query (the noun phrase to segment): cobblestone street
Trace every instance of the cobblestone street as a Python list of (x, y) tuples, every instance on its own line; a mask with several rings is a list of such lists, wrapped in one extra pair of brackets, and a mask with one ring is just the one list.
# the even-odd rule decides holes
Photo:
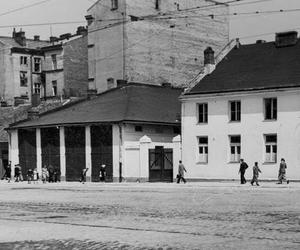
[(168, 184), (137, 184), (133, 183), (117, 184), (84, 184), (74, 183), (48, 184), (7, 183), (1, 182), (0, 187), (0, 249), (300, 249), (300, 184), (280, 185), (273, 183), (261, 183), (261, 187), (253, 187), (247, 184), (243, 186), (233, 182), (223, 183), (193, 183), (184, 185)]

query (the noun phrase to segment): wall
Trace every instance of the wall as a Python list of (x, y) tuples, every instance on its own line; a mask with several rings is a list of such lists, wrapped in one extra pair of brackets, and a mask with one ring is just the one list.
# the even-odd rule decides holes
[(94, 5), (88, 10), (88, 14), (94, 16), (94, 21), (88, 28), (89, 33), (88, 38), (88, 42), (89, 48), (88, 52), (89, 56), (89, 89), (98, 89), (98, 92), (104, 92), (107, 88), (107, 79), (111, 77), (115, 79), (123, 79), (123, 29), (123, 25), (118, 25), (105, 28), (111, 24), (116, 23), (116, 21), (106, 21), (102, 22), (99, 20), (119, 19), (123, 18), (122, 12), (125, 12), (125, 0), (119, 2), (119, 7), (117, 10), (111, 11), (111, 0), (103, 0)]
[(82, 36), (78, 38), (65, 43), (63, 46), (64, 52), (64, 80), (65, 78), (64, 87), (65, 93), (69, 96), (81, 96), (86, 94), (88, 86), (88, 48), (87, 46), (88, 40), (87, 36)]
[[(148, 153), (148, 149), (141, 157), (141, 145), (140, 141), (143, 136), (149, 137), (152, 141), (146, 146), (153, 149), (157, 146), (163, 146), (166, 148), (173, 148), (172, 139), (178, 135), (173, 132), (173, 126), (143, 125), (143, 132), (135, 132), (135, 125), (131, 124), (126, 124), (123, 128), (123, 173), (122, 175), (126, 180), (133, 181), (140, 179), (148, 181), (149, 175), (149, 162), (150, 161), (146, 160), (146, 164), (140, 157), (147, 159)], [(161, 131), (156, 131), (157, 128)]]
[[(210, 9), (191, 12), (183, 12), (183, 15), (193, 16), (197, 15), (198, 18), (180, 18), (168, 20), (169, 19), (155, 19), (133, 22), (127, 21), (125, 25), (121, 24), (108, 28), (104, 28), (111, 23), (115, 23), (120, 21), (122, 17), (122, 12), (126, 13), (126, 18), (130, 19), (129, 15), (140, 17), (148, 15), (154, 15), (171, 11), (176, 11), (176, 7), (173, 0), (167, 0), (161, 1), (161, 6), (160, 10), (155, 10), (154, 1), (138, 0), (133, 0), (119, 1), (120, 5), (118, 10), (110, 11), (110, 0), (104, 0), (93, 6), (88, 12), (97, 20), (118, 19), (117, 21), (105, 22), (94, 21), (89, 27), (89, 45), (94, 45), (89, 51), (90, 78), (95, 78), (95, 87), (100, 91), (107, 89), (106, 80), (111, 77), (115, 79), (125, 79), (131, 81), (155, 84), (160, 84), (164, 82), (170, 82), (175, 86), (185, 86), (203, 68), (203, 52), (206, 47), (211, 46), (215, 51), (217, 55), (229, 41), (229, 34), (228, 8), (219, 6), (213, 10), (214, 15), (223, 14), (212, 19), (208, 17), (199, 18), (200, 15), (209, 15), (213, 11)], [(211, 5), (208, 1), (179, 0), (180, 9), (191, 8), (197, 6)], [(99, 27), (104, 29), (96, 31)]]
[[(45, 81), (46, 81), (46, 97), (53, 96), (52, 85), (52, 81), (57, 81), (57, 85), (58, 89), (57, 94), (58, 92), (58, 96), (63, 95), (64, 83), (64, 71), (63, 73), (64, 67), (64, 60), (63, 62), (64, 57), (63, 53), (64, 53), (63, 49), (54, 49), (56, 50), (46, 51), (45, 54), (45, 60), (43, 69), (45, 73), (46, 77)], [(53, 55), (56, 54), (57, 58), (57, 69), (54, 69), (51, 56)]]
[[(260, 179), (277, 179), (280, 158), (285, 158), (288, 166), (287, 173), (288, 178), (300, 180), (300, 159), (299, 155), (300, 151), (300, 90), (292, 92), (284, 91), (249, 94), (241, 94), (213, 97), (207, 97), (192, 99), (187, 101), (183, 101), (182, 110), (183, 161), (188, 170), (187, 178), (220, 179), (235, 179), (239, 178), (238, 173), (239, 167), (239, 163), (229, 163), (229, 135), (241, 135), (241, 158), (242, 156), (251, 168), (257, 160), (262, 171)], [(273, 164), (264, 163), (264, 134), (269, 134), (272, 133), (277, 133), (277, 163)], [(275, 121), (264, 121), (263, 99), (267, 97), (277, 97), (278, 105), (278, 119)], [(197, 164), (197, 136), (208, 136), (208, 145), (209, 149), (208, 164)], [(241, 100), (241, 122), (229, 122), (228, 100)], [(197, 103), (208, 102), (208, 125), (203, 125), (197, 124)], [(245, 175), (248, 179), (252, 177), (252, 171), (250, 168)]]

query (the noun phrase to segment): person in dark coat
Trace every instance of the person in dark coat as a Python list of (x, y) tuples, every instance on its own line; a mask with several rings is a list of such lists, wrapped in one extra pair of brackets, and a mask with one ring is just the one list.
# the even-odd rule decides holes
[(30, 167), (27, 171), (27, 180), (29, 185), (33, 179), (34, 175), (34, 173), (32, 169)]
[(245, 160), (241, 159), (240, 160), (240, 167), (239, 172), (240, 176), (241, 184), (245, 184), (247, 182), (244, 175), (245, 175), (246, 170), (248, 167), (247, 163), (243, 161)]
[(179, 162), (178, 170), (177, 179), (177, 183), (179, 184), (181, 180), (185, 183), (186, 183), (186, 181), (184, 177), (184, 172), (187, 172), (183, 164), (182, 163), (181, 159)]
[(257, 186), (259, 186), (258, 181), (259, 173), (261, 173), (261, 171), (258, 166), (258, 162), (255, 162), (255, 165), (253, 167), (253, 177), (251, 183), (252, 186), (255, 182)]
[(55, 181), (54, 180), (54, 167), (51, 165), (50, 164), (48, 169), (49, 175), (49, 183), (53, 182), (52, 183)]
[(106, 170), (106, 165), (104, 164), (103, 163), (100, 167), (100, 176), (99, 174), (100, 178), (100, 182), (101, 181), (105, 182), (105, 176), (106, 178), (105, 174)]
[(80, 181), (83, 185), (86, 181), (86, 174), (89, 168), (86, 168), (82, 169)]
[(8, 179), (8, 184), (11, 180), (11, 161), (9, 161), (9, 163), (6, 168), (6, 174), (5, 172), (6, 178), (7, 181)]
[(285, 159), (283, 158), (282, 157), (281, 162), (279, 168), (278, 179), (278, 183), (276, 184), (282, 184), (283, 180), (284, 181), (288, 182), (286, 183), (289, 184), (289, 180), (286, 179), (286, 172), (287, 166), (285, 162)]
[(20, 175), (21, 177), (21, 169), (19, 164), (16, 164), (15, 167), (15, 182), (19, 182), (21, 180)]

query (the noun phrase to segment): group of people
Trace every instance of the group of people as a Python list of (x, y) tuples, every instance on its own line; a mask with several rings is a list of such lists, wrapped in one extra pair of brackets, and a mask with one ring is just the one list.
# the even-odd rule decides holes
[[(54, 168), (51, 164), (48, 168), (46, 165), (42, 168), (41, 174), (41, 177), (38, 171), (37, 168), (29, 168), (26, 173), (26, 179), (29, 184), (33, 182), (33, 183), (37, 183), (40, 179), (40, 177), (43, 183), (50, 182), (60, 182), (60, 169), (58, 168)], [(22, 173), (22, 169), (20, 165), (21, 164), (16, 164), (14, 170), (14, 181), (16, 182), (20, 182), (24, 181), (24, 177)], [(8, 164), (5, 168), (5, 171), (4, 176), (1, 178), (10, 182), (11, 182), (12, 178), (11, 172), (12, 172), (11, 166), (11, 162), (10, 160)]]
[[(279, 168), (278, 176), (278, 180), (277, 184), (282, 184), (285, 180), (287, 184), (289, 184), (289, 180), (286, 179), (286, 172), (287, 166), (283, 157), (281, 160), (281, 162)], [(244, 175), (245, 175), (246, 170), (248, 167), (247, 163), (242, 159), (240, 159), (240, 166), (239, 171), (241, 184), (245, 184), (247, 182)], [(253, 168), (253, 176), (251, 181), (251, 185), (252, 185), (255, 183), (258, 187), (259, 185), (258, 181), (259, 173), (262, 173), (258, 165), (258, 162), (255, 162)]]
[[(99, 177), (100, 181), (105, 182), (106, 176), (106, 166), (107, 165), (103, 164), (100, 166)], [(81, 176), (79, 180), (83, 185), (86, 181), (86, 176), (89, 169), (90, 168), (83, 168), (81, 172)]]

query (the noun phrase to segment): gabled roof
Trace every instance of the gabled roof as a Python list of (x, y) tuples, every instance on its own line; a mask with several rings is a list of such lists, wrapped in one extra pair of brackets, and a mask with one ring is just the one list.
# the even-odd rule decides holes
[(27, 120), (11, 125), (10, 128), (40, 127), (62, 125), (104, 123), (110, 123), (127, 122), (165, 124), (175, 125), (180, 123), (181, 106), (178, 98), (182, 92), (182, 89), (149, 85), (132, 83), (123, 87), (117, 88), (104, 92), (93, 99), (87, 100), (43, 114), (37, 120)]
[(49, 41), (45, 41), (41, 40), (37, 41), (32, 39), (27, 39), (26, 37), (26, 46), (22, 46), (18, 43), (12, 37), (0, 36), (0, 41), (4, 44), (11, 47), (24, 48), (35, 49), (50, 45), (49, 44)]
[(274, 42), (263, 43), (259, 44), (243, 45), (230, 51), (228, 55), (219, 63), (214, 71), (203, 79), (193, 88), (189, 92), (185, 93), (185, 96), (197, 94), (206, 94), (244, 91), (261, 90), (296, 87), (300, 87), (300, 43), (298, 39), (297, 45), (286, 47), (276, 47)]

